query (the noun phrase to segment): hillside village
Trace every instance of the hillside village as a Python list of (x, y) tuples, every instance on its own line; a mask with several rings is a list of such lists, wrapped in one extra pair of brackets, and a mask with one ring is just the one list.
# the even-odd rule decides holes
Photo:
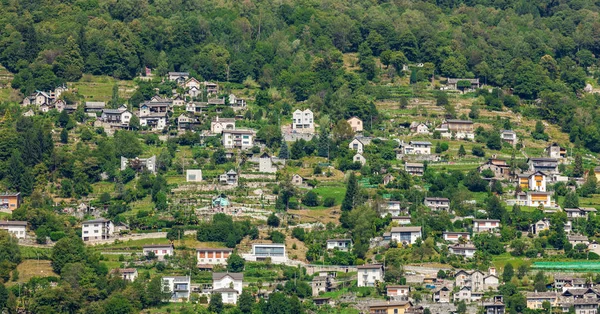
[(593, 1), (487, 1), (336, 1), (123, 0), (11, 1), (0, 2), (0, 170), (0, 313), (58, 313), (131, 314), (135, 313), (298, 314), (468, 314), (598, 314), (600, 303), (600, 77), (599, 5)]
[[(50, 91), (37, 91), (24, 98), (17, 111), (24, 119), (51, 118), (63, 125), (57, 145), (75, 148), (99, 136), (119, 138), (120, 134), (137, 134), (116, 145), (142, 146), (129, 141), (144, 141), (144, 149), (124, 149), (118, 169), (98, 174), (99, 180), (85, 193), (65, 189), (65, 178), (56, 188), (51, 200), (55, 212), (43, 215), (73, 217), (72, 228), (90, 252), (95, 252), (109, 269), (109, 274), (133, 283), (149, 271), (159, 278), (163, 295), (159, 300), (187, 304), (210, 304), (217, 294), (224, 305), (236, 306), (252, 297), (266, 298), (277, 290), (296, 295), (310, 311), (325, 312), (347, 308), (370, 313), (476, 313), (534, 312), (552, 308), (579, 314), (594, 313), (600, 303), (600, 293), (594, 288), (600, 277), (559, 264), (600, 259), (600, 249), (595, 232), (596, 208), (582, 204), (575, 192), (596, 184), (595, 160), (576, 154), (564, 143), (534, 140), (513, 117), (497, 119), (503, 127), (488, 131), (497, 122), (475, 117), (445, 118), (443, 114), (406, 114), (381, 107), (378, 114), (389, 116), (374, 125), (356, 116), (334, 122), (312, 111), (307, 103), (288, 108), (280, 128), (274, 129), (256, 118), (257, 97), (237, 97), (226, 84), (199, 81), (186, 72), (169, 72), (164, 78), (148, 78), (175, 87), (167, 98), (158, 94), (136, 105), (95, 101), (65, 102), (78, 92), (67, 84)], [(2, 197), (5, 218), (0, 225), (18, 239), (19, 246), (33, 248), (56, 264), (54, 251), (68, 238), (66, 232), (31, 221), (32, 196), (9, 190)], [(486, 86), (458, 92), (448, 79), (444, 95), (434, 94), (434, 103), (481, 92)], [(152, 202), (122, 194), (134, 192), (128, 182), (150, 180)], [(434, 113), (438, 106), (416, 103), (406, 109), (428, 106)], [(556, 268), (540, 265), (549, 260), (557, 262)], [(9, 279), (18, 269), (4, 271)], [(538, 122), (533, 132), (545, 132)]]

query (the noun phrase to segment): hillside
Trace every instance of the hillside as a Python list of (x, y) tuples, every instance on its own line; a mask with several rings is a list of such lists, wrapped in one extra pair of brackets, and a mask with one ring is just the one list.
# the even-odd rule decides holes
[(599, 307), (600, 261), (600, 171), (599, 22), (600, 5), (592, 1), (463, 0), (459, 1), (343, 1), (121, 0), (31, 1), (0, 1), (0, 168), (0, 313), (353, 313), (386, 313), (415, 314), (448, 313), (526, 314), (560, 312), (591, 314)]

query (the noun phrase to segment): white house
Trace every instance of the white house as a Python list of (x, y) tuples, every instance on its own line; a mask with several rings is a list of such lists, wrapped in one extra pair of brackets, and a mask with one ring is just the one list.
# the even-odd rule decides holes
[(273, 163), (272, 159), (270, 155), (266, 153), (264, 153), (260, 156), (259, 161), (259, 172), (264, 173), (275, 173), (277, 172), (277, 168)]
[(197, 261), (199, 265), (227, 265), (227, 260), (232, 253), (233, 253), (233, 249), (227, 248), (196, 248)]
[(154, 155), (147, 158), (140, 158), (138, 157), (130, 159), (121, 156), (120, 171), (126, 170), (128, 166), (132, 166), (135, 170), (144, 169), (156, 175), (157, 168), (156, 170), (156, 156)]
[(118, 109), (103, 109), (100, 119), (105, 122), (111, 125), (123, 127), (128, 127), (133, 114), (124, 106)]
[(297, 173), (293, 175), (291, 179), (291, 184), (297, 186), (299, 186), (303, 184), (304, 178), (298, 174)]
[(555, 158), (529, 158), (527, 162), (529, 166), (529, 171), (534, 172), (540, 171), (547, 174), (554, 174), (559, 172), (558, 165), (558, 160)]
[(573, 247), (578, 244), (585, 244), (586, 248), (589, 244), (589, 240), (587, 236), (581, 235), (568, 235), (567, 238), (569, 242)]
[(432, 143), (427, 141), (411, 141), (407, 144), (404, 144), (403, 149), (403, 153), (407, 155), (430, 155), (431, 153), (431, 149)]
[(115, 272), (118, 272), (120, 276), (122, 279), (127, 281), (132, 282), (136, 280), (138, 276), (138, 272), (136, 268), (126, 268), (122, 269), (116, 269)]
[(7, 231), (13, 235), (18, 239), (24, 239), (26, 236), (26, 230), (27, 222), (25, 221), (0, 221), (0, 229), (2, 229)]
[(161, 245), (144, 245), (143, 248), (143, 255), (147, 256), (151, 253), (154, 253), (154, 255), (158, 260), (162, 260), (167, 256), (173, 256), (174, 254), (174, 248), (172, 244), (163, 244)]
[(301, 132), (314, 132), (314, 114), (310, 109), (302, 110), (297, 109), (293, 114), (293, 118), (292, 129)]
[(590, 212), (594, 212), (598, 211), (594, 208), (585, 208), (579, 207), (581, 208), (565, 208), (564, 211), (566, 212), (567, 216), (568, 219), (579, 218), (587, 218), (587, 217)]
[(358, 275), (357, 287), (375, 287), (378, 282), (383, 282), (384, 270), (383, 265), (379, 264), (373, 264), (371, 265), (363, 265), (357, 267)]
[(363, 121), (359, 118), (355, 116), (354, 116), (347, 120), (347, 122), (350, 126), (354, 132), (362, 132), (363, 130)]
[(244, 259), (251, 261), (263, 261), (270, 257), (272, 263), (280, 264), (289, 262), (286, 253), (286, 248), (284, 244), (270, 243), (272, 244), (262, 244), (256, 243), (252, 245), (252, 250), (250, 254), (244, 254)]
[(477, 250), (475, 246), (472, 244), (456, 244), (448, 246), (449, 252), (450, 254), (459, 255), (463, 256), (467, 258), (472, 258)]
[(500, 229), (500, 220), (492, 219), (474, 219), (473, 222), (473, 232), (479, 233), (482, 232), (491, 232), (496, 231)]
[(502, 130), (500, 134), (501, 136), (501, 140), (508, 143), (512, 146), (514, 146), (517, 144), (518, 140), (518, 138), (516, 132), (511, 130)]
[(171, 293), (168, 301), (173, 302), (178, 302), (189, 301), (191, 289), (191, 280), (190, 276), (166, 276), (162, 278), (162, 287), (164, 293)]
[(393, 216), (392, 218), (392, 222), (394, 222), (398, 224), (399, 225), (407, 225), (412, 223), (411, 218), (410, 216)]
[(429, 128), (426, 124), (417, 122), (412, 122), (409, 128), (412, 133), (421, 134), (429, 134)]
[(410, 244), (414, 244), (418, 238), (422, 238), (421, 227), (393, 227), (390, 232), (391, 236), (391, 240), (393, 240), (399, 243)]
[(223, 303), (228, 304), (237, 304), (238, 296), (242, 294), (243, 278), (243, 273), (212, 273), (213, 285), (213, 293), (220, 293), (222, 296)]
[(399, 201), (395, 201), (389, 200), (382, 204), (381, 217), (386, 217), (389, 213), (392, 217), (396, 216), (398, 216), (402, 213), (402, 209), (401, 202)]
[(457, 139), (474, 139), (475, 135), (473, 122), (469, 120), (461, 120), (449, 119), (444, 121), (443, 121), (440, 127), (436, 129), (437, 132), (438, 130), (443, 138), (451, 138), (453, 137)]
[(424, 164), (422, 163), (407, 163), (409, 162), (405, 163), (405, 171), (409, 174), (415, 176), (422, 176), (424, 173)]
[(247, 129), (236, 129), (234, 130), (223, 130), (223, 146), (227, 149), (231, 149), (235, 148), (242, 149), (251, 149), (254, 145), (254, 139), (257, 133), (253, 130)]
[(352, 246), (352, 240), (350, 239), (330, 239), (328, 240), (327, 241), (327, 248), (328, 250), (332, 250), (336, 249), (342, 251), (348, 251)]
[(202, 170), (200, 169), (187, 169), (186, 172), (186, 182), (201, 182), (203, 179), (202, 174)]
[(82, 223), (82, 237), (83, 241), (100, 240), (108, 239), (112, 237), (114, 233), (114, 224), (109, 220), (102, 218), (96, 219), (87, 221)]
[(406, 285), (387, 285), (386, 288), (386, 292), (387, 296), (395, 300), (407, 300), (409, 296), (410, 290), (410, 286)]
[(140, 126), (146, 127), (146, 126), (154, 130), (163, 130), (167, 125), (167, 112), (152, 112), (142, 116), (140, 111), (139, 122), (140, 120)]
[(168, 72), (168, 80), (177, 82), (179, 84), (184, 84), (185, 82), (189, 77), (189, 72)]
[(358, 163), (360, 163), (363, 167), (366, 163), (366, 159), (362, 154), (358, 153), (353, 156), (353, 162)]
[(234, 95), (235, 94), (230, 94), (229, 97), (229, 105), (230, 105), (234, 107), (240, 107), (242, 108), (246, 107), (247, 104), (245, 99), (239, 98)]
[(192, 77), (192, 78), (187, 79), (183, 85), (184, 88), (188, 89), (192, 89), (199, 90), (201, 85), (201, 84), (197, 79)]
[(550, 228), (550, 220), (546, 218), (544, 218), (542, 219), (531, 225), (530, 224), (530, 229), (531, 233), (536, 235), (545, 230), (549, 230)]
[(360, 140), (358, 138), (354, 138), (349, 144), (349, 148), (356, 151), (357, 153), (361, 154), (364, 152), (364, 148), (365, 144)]
[(211, 122), (211, 133), (216, 134), (220, 134), (225, 130), (235, 130), (235, 119), (233, 118), (221, 118), (217, 116)]
[(467, 232), (454, 232), (447, 231), (443, 232), (443, 238), (445, 241), (452, 242), (459, 242), (459, 239), (462, 238), (467, 241), (470, 241), (471, 238), (469, 233)]
[(434, 197), (426, 197), (424, 201), (424, 205), (431, 209), (433, 211), (444, 211), (449, 212), (450, 210), (450, 201), (448, 198)]
[(528, 186), (530, 191), (532, 191), (545, 192), (547, 188), (546, 189), (546, 184), (547, 178), (546, 174), (540, 171), (537, 171), (528, 176)]

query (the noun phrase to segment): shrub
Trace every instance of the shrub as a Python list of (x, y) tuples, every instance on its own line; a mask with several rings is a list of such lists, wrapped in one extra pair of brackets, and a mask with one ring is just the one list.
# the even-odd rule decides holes
[(327, 207), (331, 207), (335, 206), (335, 198), (331, 197), (326, 197), (323, 202), (323, 206)]

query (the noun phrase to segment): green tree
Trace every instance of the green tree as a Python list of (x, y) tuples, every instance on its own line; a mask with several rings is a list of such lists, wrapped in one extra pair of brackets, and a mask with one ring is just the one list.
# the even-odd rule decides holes
[(221, 313), (223, 310), (223, 306), (222, 295), (219, 293), (212, 293), (210, 299), (209, 305), (208, 308), (210, 312), (215, 313)]
[(337, 122), (332, 131), (333, 140), (338, 143), (341, 141), (350, 139), (354, 136), (354, 132), (349, 124), (346, 120), (342, 119)]
[(60, 134), (60, 139), (61, 143), (66, 144), (68, 143), (68, 139), (69, 137), (68, 130), (67, 132), (66, 128), (63, 128)]
[(5, 310), (10, 311), (13, 309), (8, 309), (7, 306), (9, 297), (9, 293), (8, 291), (2, 282), (0, 282), (0, 309), (3, 313), (4, 311)]
[(467, 305), (466, 307), (465, 301), (460, 301), (457, 306), (457, 308), (456, 312), (459, 314), (465, 314), (467, 310)]
[(317, 206), (319, 205), (319, 201), (318, 196), (315, 192), (311, 190), (312, 191), (307, 192), (302, 199), (302, 203), (307, 206), (312, 207)]
[(439, 91), (435, 93), (436, 105), (436, 106), (443, 107), (449, 105), (449, 102), (447, 93), (440, 91)]
[(585, 182), (582, 186), (580, 190), (582, 196), (585, 197), (590, 196), (588, 195), (596, 193), (597, 189), (597, 179), (593, 167), (588, 173), (588, 174), (587, 178)]
[(486, 142), (486, 146), (490, 149), (496, 150), (500, 150), (502, 147), (502, 141), (499, 133), (497, 132), (492, 132), (491, 135), (490, 133)]
[(255, 302), (255, 300), (251, 293), (246, 290), (243, 290), (238, 301), (238, 307), (242, 313), (247, 314), (252, 312), (252, 308)]
[(458, 151), (458, 155), (459, 157), (463, 157), (467, 154), (466, 153), (464, 146), (461, 144)]
[(137, 313), (133, 306), (129, 299), (120, 293), (114, 293), (108, 297), (108, 298), (104, 303), (104, 314), (122, 314)]
[(159, 53), (158, 59), (157, 70), (159, 76), (163, 76), (167, 75), (169, 68), (168, 60), (167, 55), (164, 50)]
[(130, 127), (134, 130), (139, 130), (140, 128), (141, 127), (139, 117), (138, 119), (137, 115), (132, 115), (132, 116), (129, 122), (129, 127)]
[(506, 263), (508, 264), (505, 264), (502, 276), (502, 280), (507, 283), (510, 282), (514, 275), (514, 269), (511, 263)]
[(281, 159), (289, 159), (289, 152), (287, 142), (283, 141), (282, 142), (278, 157)]
[(113, 108), (118, 108), (119, 106), (119, 87), (117, 83), (116, 82), (113, 86), (112, 91), (111, 103)]
[(86, 256), (85, 246), (81, 238), (75, 237), (66, 237), (59, 240), (52, 249), (51, 258), (51, 264), (54, 271), (59, 274), (61, 273), (63, 267), (68, 263), (72, 263), (81, 262), (85, 260)]
[(154, 276), (149, 282), (146, 287), (144, 300), (146, 305), (154, 307), (162, 303), (162, 302), (170, 297), (170, 293), (164, 292), (162, 278), (159, 276)]
[(243, 272), (245, 264), (245, 262), (243, 258), (237, 254), (233, 253), (228, 257), (227, 262), (227, 270), (230, 272)]
[(67, 81), (75, 81), (79, 80), (82, 76), (82, 72), (84, 67), (84, 61), (81, 55), (80, 48), (76, 41), (73, 37), (69, 36), (62, 52), (55, 60), (53, 65), (53, 69), (57, 76)]
[(566, 195), (563, 202), (563, 208), (578, 208), (579, 206), (579, 201), (578, 196), (575, 192), (571, 191), (566, 194)]
[(272, 227), (278, 227), (280, 224), (280, 219), (274, 214), (276, 213), (272, 213), (268, 218), (267, 221), (267, 225), (271, 226)]
[(573, 171), (572, 173), (574, 177), (582, 177), (584, 173), (582, 157), (580, 154), (576, 154), (575, 158)]
[(545, 292), (547, 290), (546, 285), (546, 280), (545, 276), (543, 272), (539, 271), (540, 272), (537, 272), (534, 278), (534, 287), (535, 291), (541, 292)]
[(65, 127), (69, 124), (70, 120), (70, 116), (68, 114), (66, 110), (62, 110), (58, 117), (58, 124), (59, 126), (64, 128)]
[(489, 196), (486, 200), (486, 209), (490, 218), (493, 219), (499, 219), (503, 221), (503, 222), (506, 221), (508, 214), (506, 209), (502, 204), (497, 196), (493, 195)]
[(115, 132), (114, 136), (114, 140), (115, 154), (118, 159), (122, 156), (128, 158), (134, 158), (139, 156), (143, 152), (142, 147), (140, 141), (135, 133), (130, 131), (121, 130)]
[(0, 230), (0, 263), (7, 262), (12, 264), (15, 266), (21, 262), (21, 255), (20, 250), (18, 244), (18, 240), (9, 233), (3, 230)]
[(517, 270), (517, 276), (520, 280), (521, 279), (525, 276), (526, 276), (529, 270), (529, 266), (526, 264), (520, 264)]
[(358, 192), (359, 194), (358, 186), (358, 182), (355, 173), (351, 172), (348, 179), (346, 187), (346, 191), (344, 199), (341, 206), (341, 211), (350, 211), (356, 205), (355, 202)]
[(457, 88), (462, 91), (464, 92), (464, 90), (470, 88), (471, 86), (471, 82), (468, 80), (459, 80), (457, 83)]

